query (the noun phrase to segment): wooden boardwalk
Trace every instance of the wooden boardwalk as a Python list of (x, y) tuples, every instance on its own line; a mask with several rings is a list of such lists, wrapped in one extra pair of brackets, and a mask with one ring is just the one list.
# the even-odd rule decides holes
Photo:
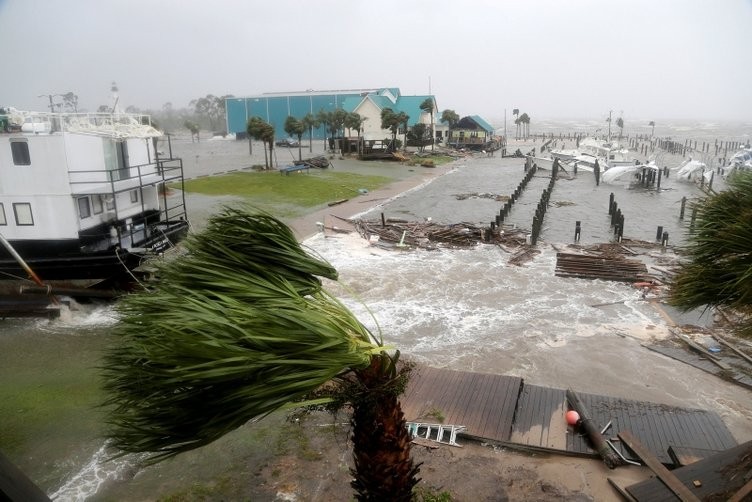
[[(418, 366), (401, 401), (406, 420), (413, 422), (435, 422), (440, 415), (444, 424), (466, 426), (465, 436), (516, 446), (587, 456), (595, 456), (585, 437), (567, 425), (564, 416), (568, 408), (565, 390), (525, 384), (520, 377), (456, 371)], [(718, 452), (736, 446), (736, 442), (718, 415), (712, 412), (582, 393), (577, 394), (588, 409), (590, 417), (601, 429), (610, 422), (611, 426), (604, 434), (606, 438), (615, 438), (620, 431), (629, 431), (643, 443), (662, 463), (673, 464), (668, 448), (683, 450), (701, 450), (709, 453)], [(629, 451), (615, 443), (627, 458), (636, 459)]]

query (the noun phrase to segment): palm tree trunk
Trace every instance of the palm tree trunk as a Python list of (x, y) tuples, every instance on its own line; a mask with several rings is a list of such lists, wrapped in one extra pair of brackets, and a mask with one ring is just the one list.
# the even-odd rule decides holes
[(360, 501), (411, 501), (413, 488), (420, 481), (416, 477), (419, 471), (419, 465), (414, 465), (410, 453), (410, 444), (411, 440), (403, 413), (393, 384), (395, 375), (388, 367), (392, 364), (388, 356), (375, 356), (368, 368), (357, 372), (358, 382), (364, 387), (362, 397), (355, 405), (352, 418), (353, 426), (353, 451), (355, 468), (350, 471), (354, 478), (351, 484), (356, 493), (356, 499)]

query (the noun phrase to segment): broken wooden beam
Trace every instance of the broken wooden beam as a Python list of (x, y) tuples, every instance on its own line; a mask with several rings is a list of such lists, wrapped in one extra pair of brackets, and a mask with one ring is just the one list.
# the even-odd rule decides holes
[(683, 502), (699, 502), (699, 498), (693, 494), (689, 487), (684, 484), (674, 475), (646, 448), (642, 444), (642, 443), (627, 430), (618, 433), (619, 439), (643, 461), (656, 475), (664, 485)]

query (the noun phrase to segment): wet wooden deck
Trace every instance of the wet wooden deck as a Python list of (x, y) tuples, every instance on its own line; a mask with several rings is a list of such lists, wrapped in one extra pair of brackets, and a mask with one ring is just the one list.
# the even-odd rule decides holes
[[(671, 471), (674, 476), (696, 496), (702, 501), (713, 494), (717, 497), (711, 500), (730, 500), (748, 481), (747, 475), (749, 471), (752, 454), (752, 442), (748, 442), (681, 468)], [(658, 478), (651, 478), (636, 484), (626, 487), (626, 491), (639, 502), (658, 502), (680, 500)], [(717, 496), (722, 492), (726, 497)], [(750, 500), (751, 497), (738, 500)]]
[[(416, 370), (401, 402), (407, 420), (413, 422), (435, 422), (437, 416), (443, 417), (443, 424), (466, 426), (466, 436), (514, 446), (588, 456), (597, 456), (584, 437), (567, 425), (564, 416), (568, 408), (565, 390), (525, 384), (521, 378), (509, 376), (456, 371), (419, 366)], [(709, 411), (683, 408), (577, 392), (588, 409), (590, 416), (601, 428), (611, 421), (611, 426), (605, 433), (606, 438), (615, 438), (619, 432), (628, 430), (644, 444), (663, 464), (672, 464), (669, 448), (702, 450), (708, 452), (718, 452), (736, 446), (736, 442), (718, 415)], [(620, 447), (618, 441), (614, 443), (627, 458), (636, 459), (625, 447)]]

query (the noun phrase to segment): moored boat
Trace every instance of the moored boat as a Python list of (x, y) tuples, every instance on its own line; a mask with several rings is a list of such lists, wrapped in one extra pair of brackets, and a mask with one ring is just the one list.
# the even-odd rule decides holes
[(0, 293), (17, 293), (19, 285), (31, 284), (28, 270), (20, 263), (19, 256), (44, 284), (74, 288), (123, 286), (132, 280), (133, 272), (146, 258), (160, 254), (178, 242), (187, 234), (188, 224), (183, 195), (170, 195), (169, 185), (183, 186), (182, 161), (171, 156), (160, 154), (157, 145), (163, 134), (152, 126), (148, 116), (128, 113), (67, 113), (23, 112), (7, 107), (0, 110), (0, 232), (9, 246), (0, 246)]

